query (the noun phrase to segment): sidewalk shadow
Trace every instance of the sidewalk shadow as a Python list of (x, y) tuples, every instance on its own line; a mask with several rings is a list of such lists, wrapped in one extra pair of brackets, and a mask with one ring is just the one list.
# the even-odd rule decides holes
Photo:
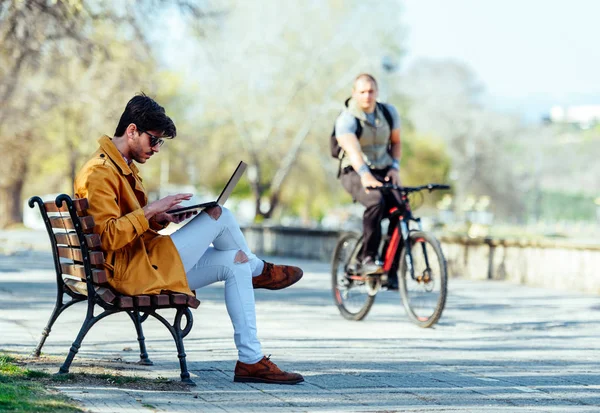
[(51, 252), (46, 252), (23, 250), (8, 255), (0, 253), (0, 273), (18, 272), (22, 272), (34, 270), (54, 270), (54, 264)]

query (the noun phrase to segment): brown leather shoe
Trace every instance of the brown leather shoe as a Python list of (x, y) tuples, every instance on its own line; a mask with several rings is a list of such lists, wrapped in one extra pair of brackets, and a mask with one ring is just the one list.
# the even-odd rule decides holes
[(238, 361), (235, 367), (234, 376), (234, 382), (254, 382), (261, 383), (284, 384), (296, 384), (304, 381), (302, 375), (295, 373), (289, 373), (281, 370), (271, 361), (269, 357), (262, 357), (264, 358), (257, 363), (253, 364), (248, 364)]
[(295, 283), (301, 279), (303, 275), (303, 271), (299, 268), (294, 266), (276, 265), (268, 262), (264, 262), (264, 269), (260, 275), (252, 278), (253, 285), (254, 289), (264, 288), (271, 290), (277, 290), (285, 288)]

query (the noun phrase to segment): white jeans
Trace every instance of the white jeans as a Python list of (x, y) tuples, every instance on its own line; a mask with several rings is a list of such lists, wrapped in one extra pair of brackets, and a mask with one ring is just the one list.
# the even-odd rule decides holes
[[(225, 299), (226, 307), (234, 329), (234, 339), (240, 362), (251, 364), (261, 361), (263, 355), (257, 335), (254, 291), (251, 278), (262, 273), (264, 263), (251, 252), (235, 218), (228, 209), (221, 207), (223, 214), (216, 220), (203, 211), (181, 228), (170, 235), (184, 265), (190, 289), (195, 290), (219, 281), (225, 281)], [(247, 257), (248, 261), (239, 251), (243, 251)]]

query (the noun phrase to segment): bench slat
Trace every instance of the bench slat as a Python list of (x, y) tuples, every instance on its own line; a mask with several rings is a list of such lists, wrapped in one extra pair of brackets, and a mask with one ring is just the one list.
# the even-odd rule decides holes
[[(73, 222), (70, 217), (53, 216), (49, 218), (52, 228), (59, 229), (73, 230), (75, 227)], [(84, 231), (93, 229), (94, 225), (94, 220), (92, 216), (83, 216), (78, 218)]]
[(134, 307), (133, 302), (133, 297), (127, 296), (118, 296), (117, 299), (117, 306), (121, 308), (132, 308)]
[(200, 304), (200, 300), (199, 300), (195, 297), (191, 296), (187, 296), (187, 305), (192, 308), (194, 309), (198, 308)]
[(188, 296), (186, 294), (178, 293), (173, 293), (171, 294), (170, 295), (170, 300), (172, 305), (187, 305), (188, 300)]
[[(85, 269), (83, 265), (67, 263), (61, 263), (61, 269), (63, 274), (69, 274), (82, 279), (86, 279), (85, 273)], [(105, 270), (97, 269), (92, 269), (92, 281), (96, 284), (103, 284), (107, 282), (107, 274)]]
[[(200, 300), (194, 297), (179, 293), (151, 295), (129, 296), (118, 296), (110, 289), (99, 286), (95, 286), (96, 293), (106, 302), (110, 304), (116, 301), (115, 304), (121, 308), (148, 307), (152, 306), (159, 307), (169, 307), (173, 305), (186, 305), (195, 309), (200, 305)], [(85, 282), (66, 278), (64, 281), (72, 290), (80, 294), (87, 295), (87, 287)], [(68, 264), (61, 264), (64, 273), (68, 273), (72, 275), (79, 276), (65, 271), (65, 267), (78, 274), (84, 274), (84, 267), (80, 265)], [(105, 271), (99, 271), (103, 273), (105, 277)], [(99, 282), (93, 281), (99, 284)]]
[(66, 285), (73, 291), (79, 294), (87, 296), (87, 285), (85, 282), (79, 281), (72, 279), (67, 278), (63, 280)]
[[(71, 290), (82, 295), (87, 296), (87, 283), (67, 278), (63, 281)], [(96, 286), (95, 285), (94, 289), (99, 297), (104, 301), (110, 304), (114, 301), (117, 296), (109, 289), (104, 287)]]
[(116, 299), (116, 295), (113, 292), (113, 291), (107, 288), (101, 287), (95, 287), (95, 290), (98, 295), (99, 296), (106, 302), (110, 304), (111, 303)]
[(156, 295), (152, 295), (151, 297), (152, 305), (157, 306), (169, 306), (170, 304), (170, 300), (168, 295), (164, 294), (160, 294)]
[[(70, 232), (68, 233), (55, 233), (54, 235), (58, 245), (59, 244), (74, 246), (80, 246), (79, 239), (76, 232)], [(85, 234), (84, 238), (85, 237), (88, 248), (99, 248), (101, 245), (101, 240), (99, 234)]]
[[(58, 253), (60, 257), (67, 258), (71, 259), (75, 261), (83, 262), (83, 254), (81, 250), (77, 247), (73, 248), (67, 247), (58, 247)], [(99, 265), (105, 262), (103, 253), (100, 251), (89, 251), (89, 257), (91, 265)]]
[[(48, 201), (43, 203), (46, 211), (47, 212), (68, 212), (68, 207), (65, 202), (60, 208), (56, 206), (55, 201)], [(87, 210), (89, 207), (89, 201), (85, 198), (80, 199), (72, 199), (76, 211), (81, 212)]]
[(135, 296), (133, 297), (134, 301), (134, 305), (137, 307), (147, 307), (151, 306), (151, 300), (150, 296), (144, 295), (138, 295), (140, 296)]

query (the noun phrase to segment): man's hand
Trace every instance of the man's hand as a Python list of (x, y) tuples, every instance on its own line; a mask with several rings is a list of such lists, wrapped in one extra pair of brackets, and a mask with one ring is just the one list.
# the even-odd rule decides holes
[(367, 193), (371, 192), (366, 188), (371, 187), (378, 187), (383, 185), (382, 182), (378, 181), (371, 173), (365, 173), (361, 178), (361, 183), (366, 193)]
[(401, 184), (399, 176), (399, 171), (393, 168), (389, 168), (391, 169), (387, 172), (385, 180), (390, 183), (394, 184), (395, 185), (401, 186)]
[(179, 214), (172, 214), (164, 212), (155, 215), (154, 218), (159, 224), (165, 225), (169, 223), (179, 223), (184, 221), (188, 219), (197, 214), (197, 211), (186, 211)]
[[(150, 203), (143, 207), (144, 213), (147, 219), (149, 219), (157, 215), (165, 212), (169, 210), (173, 209), (177, 206), (184, 200), (189, 200), (192, 196), (192, 194), (186, 193), (171, 195), (154, 202)], [(173, 220), (168, 222), (174, 222)]]

